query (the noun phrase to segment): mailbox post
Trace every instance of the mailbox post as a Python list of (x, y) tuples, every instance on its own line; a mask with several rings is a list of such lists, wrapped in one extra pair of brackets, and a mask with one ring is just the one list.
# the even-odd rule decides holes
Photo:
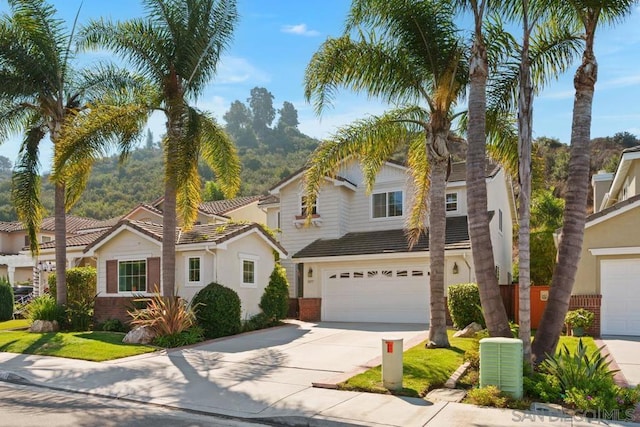
[(384, 387), (391, 390), (397, 390), (402, 388), (403, 378), (403, 338), (395, 339), (382, 339), (382, 379)]

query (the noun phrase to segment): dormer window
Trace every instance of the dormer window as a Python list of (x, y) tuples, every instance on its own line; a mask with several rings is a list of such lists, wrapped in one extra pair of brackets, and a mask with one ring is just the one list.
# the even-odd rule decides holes
[(313, 203), (310, 207), (309, 205), (307, 196), (302, 196), (301, 199), (301, 216), (305, 217), (310, 214), (312, 215), (316, 215), (317, 213), (317, 203)]
[(446, 212), (457, 212), (458, 210), (458, 193), (447, 193), (446, 196), (446, 202), (445, 204), (446, 208)]
[(392, 192), (374, 193), (372, 196), (372, 218), (399, 217), (403, 215), (403, 191), (390, 191)]

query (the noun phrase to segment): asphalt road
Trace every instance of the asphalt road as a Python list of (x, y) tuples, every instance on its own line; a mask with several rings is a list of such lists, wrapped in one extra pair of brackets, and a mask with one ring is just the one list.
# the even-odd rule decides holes
[(265, 426), (261, 424), (197, 414), (139, 403), (51, 390), (45, 388), (4, 383), (0, 382), (0, 427), (45, 427), (72, 426), (76, 427), (111, 426), (195, 427), (206, 426), (236, 427)]

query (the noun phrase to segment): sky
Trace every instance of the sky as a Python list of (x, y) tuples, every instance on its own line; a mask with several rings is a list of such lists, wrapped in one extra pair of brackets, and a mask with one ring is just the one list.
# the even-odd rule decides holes
[[(210, 111), (223, 123), (222, 117), (234, 100), (246, 102), (251, 89), (257, 86), (267, 88), (274, 96), (274, 108), (281, 108), (284, 101), (292, 102), (299, 114), (299, 129), (304, 133), (320, 139), (328, 137), (339, 127), (360, 118), (381, 113), (390, 107), (376, 100), (340, 89), (332, 107), (325, 110), (320, 118), (316, 115), (311, 105), (304, 100), (303, 87), (304, 72), (310, 59), (327, 37), (340, 35), (350, 4), (349, 0), (237, 0), (240, 17), (231, 44), (222, 58), (217, 75), (197, 102), (199, 108)], [(640, 137), (640, 5), (636, 5), (632, 15), (616, 27), (604, 27), (599, 30), (596, 40), (596, 54), (599, 70), (593, 109), (592, 137), (612, 136), (618, 132), (627, 131)], [(547, 86), (536, 98), (534, 106), (534, 138), (543, 136), (555, 138), (567, 144), (570, 140), (573, 97), (573, 75), (578, 64), (577, 60), (566, 74)], [(59, 17), (71, 24), (82, 2), (79, 17), (80, 24), (101, 17), (115, 21), (144, 16), (144, 9), (138, 0), (49, 0), (59, 11)], [(14, 162), (18, 154), (20, 139), (18, 135), (0, 144), (0, 154)], [(82, 54), (82, 66), (113, 59), (113, 55), (103, 51)], [(149, 122), (149, 127), (157, 138), (164, 133), (164, 118), (156, 114)], [(42, 145), (41, 161), (43, 170), (48, 170), (52, 153), (49, 141)], [(0, 13), (6, 13), (8, 8), (6, 0), (0, 0)]]

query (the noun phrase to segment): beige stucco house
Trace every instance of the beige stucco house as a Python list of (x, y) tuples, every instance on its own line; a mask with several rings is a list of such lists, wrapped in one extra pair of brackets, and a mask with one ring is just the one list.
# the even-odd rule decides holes
[(582, 251), (571, 299), (571, 308), (582, 306), (595, 312), (597, 326), (594, 332), (604, 335), (621, 335), (640, 336), (640, 294), (637, 290), (640, 279), (640, 147), (625, 149), (622, 153), (618, 168), (614, 174), (602, 172), (591, 177), (594, 194), (594, 213), (587, 217)]
[[(277, 184), (270, 190), (271, 196), (262, 200), (260, 205), (267, 215), (267, 226), (279, 230), (280, 241), (291, 257), (283, 262), (291, 285), (291, 296), (298, 298), (300, 318), (309, 320), (384, 322), (429, 322), (429, 263), (428, 240), (426, 236), (410, 250), (404, 234), (404, 227), (411, 204), (412, 187), (407, 168), (401, 164), (387, 161), (381, 168), (371, 193), (366, 193), (362, 169), (356, 161), (350, 161), (343, 164), (335, 179), (327, 178), (319, 193), (316, 205), (307, 206), (303, 193), (302, 178), (305, 170), (301, 170)], [(446, 194), (447, 223), (445, 273), (446, 285), (475, 281), (467, 219), (465, 163), (454, 163), (450, 174)], [(503, 169), (492, 165), (487, 170), (488, 209), (492, 211), (491, 232), (496, 268), (500, 283), (510, 283), (512, 262), (512, 225), (516, 214), (511, 184)], [(313, 216), (310, 227), (305, 225), (305, 214), (311, 208)]]

